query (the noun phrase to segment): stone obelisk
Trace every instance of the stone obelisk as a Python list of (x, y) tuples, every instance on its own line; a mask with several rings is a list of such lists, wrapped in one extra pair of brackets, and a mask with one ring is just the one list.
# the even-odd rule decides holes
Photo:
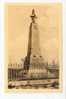
[(27, 56), (25, 57), (24, 66), (24, 70), (27, 72), (25, 72), (28, 76), (28, 78), (42, 78), (47, 76), (47, 70), (44, 64), (44, 62), (43, 58), (41, 54), (40, 43), (39, 33), (38, 28), (38, 24), (36, 23), (36, 19), (37, 17), (35, 13), (35, 12), (34, 8), (32, 11), (32, 15), (30, 16), (32, 21), (30, 24), (29, 31), (29, 36), (28, 47)]

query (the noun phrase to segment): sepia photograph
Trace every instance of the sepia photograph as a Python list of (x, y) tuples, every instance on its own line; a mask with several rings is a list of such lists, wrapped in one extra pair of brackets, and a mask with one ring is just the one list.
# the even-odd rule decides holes
[(59, 91), (61, 89), (62, 85), (62, 62), (61, 58), (62, 54), (62, 32), (62, 4), (60, 3), (20, 3), (8, 3), (6, 4), (5, 5), (5, 48), (6, 46), (5, 57), (5, 88), (9, 90), (13, 90), (12, 89), (19, 91), (17, 90), (21, 90), (25, 89), (25, 92), (27, 89), (32, 90), (43, 90), (48, 92), (48, 90), (52, 91), (55, 90)]

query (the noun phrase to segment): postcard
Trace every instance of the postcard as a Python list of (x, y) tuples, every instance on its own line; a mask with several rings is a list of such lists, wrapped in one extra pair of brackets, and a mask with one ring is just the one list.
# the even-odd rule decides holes
[(5, 43), (6, 47), (5, 64), (5, 90), (12, 91), (12, 90), (18, 92), (27, 92), (25, 91), (34, 92), (54, 92), (52, 91), (60, 92), (62, 89), (62, 77), (63, 67), (61, 58), (62, 54), (62, 14), (62, 4), (60, 3), (20, 3), (9, 3), (5, 4), (5, 38), (6, 36)]

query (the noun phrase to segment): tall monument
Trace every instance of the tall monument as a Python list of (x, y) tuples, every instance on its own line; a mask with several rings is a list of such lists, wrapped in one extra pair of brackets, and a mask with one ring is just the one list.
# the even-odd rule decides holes
[(27, 76), (28, 74), (28, 78), (43, 78), (47, 76), (47, 69), (44, 63), (44, 62), (41, 52), (40, 45), (40, 41), (38, 28), (38, 24), (36, 22), (37, 17), (35, 13), (35, 12), (34, 8), (32, 11), (32, 15), (30, 16), (32, 21), (30, 24), (29, 31), (29, 36), (28, 45), (27, 56), (25, 58), (24, 65), (24, 69)]

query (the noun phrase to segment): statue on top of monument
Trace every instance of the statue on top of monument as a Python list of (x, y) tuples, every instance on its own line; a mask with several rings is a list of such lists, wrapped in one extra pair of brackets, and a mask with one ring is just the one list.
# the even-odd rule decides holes
[(32, 20), (33, 23), (35, 23), (35, 18), (37, 18), (36, 13), (35, 15), (35, 10), (33, 8), (32, 13), (32, 15), (30, 16)]

